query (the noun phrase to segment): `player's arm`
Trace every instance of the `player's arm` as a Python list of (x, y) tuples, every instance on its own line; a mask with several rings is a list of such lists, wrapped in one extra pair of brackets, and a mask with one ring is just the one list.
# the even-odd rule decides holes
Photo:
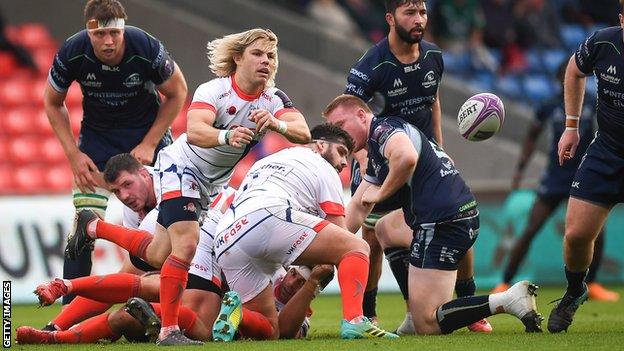
[(533, 154), (537, 140), (543, 129), (542, 123), (533, 123), (529, 129), (524, 139), (520, 157), (512, 181), (512, 191), (518, 188), (523, 176), (524, 169), (525, 169)]
[(309, 278), (304, 284), (291, 298), (281, 311), (279, 312), (278, 321), (280, 333), (280, 338), (285, 339), (290, 339), (300, 337), (299, 333), (302, 325), (307, 315), (308, 310), (312, 301), (316, 296), (321, 281), (328, 276), (333, 273), (333, 265), (318, 265), (313, 268)]
[(432, 105), (432, 124), (433, 136), (440, 147), (443, 147), (442, 125), (442, 117), (441, 106), (440, 102), (439, 89), (436, 93), (435, 100)]
[(69, 114), (64, 102), (66, 97), (66, 92), (59, 92), (48, 82), (45, 89), (44, 96), (44, 108), (52, 128), (61, 144), (63, 148), (64, 152), (70, 163), (74, 177), (74, 182), (82, 192), (93, 191), (98, 184), (95, 178), (91, 172), (98, 172), (97, 167), (87, 155), (80, 151), (75, 141), (70, 122)]
[(153, 163), (154, 152), (160, 141), (177, 116), (184, 104), (188, 91), (185, 79), (179, 67), (174, 62), (174, 71), (171, 77), (157, 87), (158, 91), (164, 95), (165, 99), (160, 106), (154, 122), (141, 142), (130, 153), (143, 164), (149, 165)]
[(363, 179), (362, 181), (351, 198), (346, 210), (346, 229), (353, 233), (356, 233), (362, 225), (367, 216), (369, 215), (372, 210), (373, 206), (372, 204), (366, 204), (362, 203), (362, 196), (365, 191), (370, 187), (374, 185)]
[(392, 134), (386, 142), (383, 150), (384, 156), (389, 161), (389, 172), (382, 185), (378, 188), (372, 187), (362, 194), (362, 202), (365, 204), (374, 204), (383, 201), (398, 191), (402, 186), (406, 184), (412, 175), (416, 167), (418, 160), (418, 154), (407, 134), (401, 132)]
[(187, 138), (189, 143), (196, 146), (204, 148), (210, 148), (225, 144), (237, 147), (243, 147), (251, 142), (254, 135), (253, 131), (248, 128), (240, 126), (230, 130), (224, 130), (213, 127), (216, 117), (214, 107), (212, 108), (201, 108), (195, 109), (189, 108), (187, 115)]
[(568, 63), (565, 74), (564, 83), (564, 99), (566, 118), (566, 128), (559, 141), (558, 147), (559, 162), (561, 166), (567, 160), (574, 157), (580, 138), (578, 131), (579, 120), (582, 109), (586, 79), (586, 75), (578, 68), (575, 58), (573, 54)]

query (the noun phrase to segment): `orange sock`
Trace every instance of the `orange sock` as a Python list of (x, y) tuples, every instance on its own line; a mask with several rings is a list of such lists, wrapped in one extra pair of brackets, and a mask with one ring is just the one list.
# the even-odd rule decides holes
[(145, 255), (147, 247), (153, 238), (152, 234), (146, 231), (128, 228), (121, 226), (108, 223), (102, 220), (98, 220), (96, 227), (96, 234), (97, 238), (101, 238), (114, 243), (128, 251), (131, 255), (136, 256), (144, 260), (146, 259)]
[(84, 343), (92, 343), (98, 340), (103, 339), (115, 340), (119, 337), (113, 332), (108, 323), (108, 317), (110, 313), (105, 313), (91, 318), (76, 326), (68, 330), (55, 332), (55, 340), (59, 343), (75, 344)]
[[(179, 312), (178, 322), (180, 329), (185, 331), (186, 335), (193, 327), (197, 319), (197, 315), (196, 312), (185, 306), (180, 305)], [(161, 303), (153, 303), (151, 304), (155, 311), (158, 316), (161, 316)]]
[(363, 315), (362, 304), (364, 292), (367, 283), (369, 264), (369, 259), (365, 254), (358, 252), (351, 252), (344, 255), (338, 266), (337, 270), (343, 308), (343, 318), (349, 321), (356, 317)]
[(81, 322), (89, 318), (105, 312), (113, 305), (109, 303), (105, 303), (78, 296), (71, 303), (61, 310), (60, 314), (51, 322), (61, 330), (65, 330), (76, 324)]
[(165, 328), (178, 325), (178, 320), (179, 308), (181, 300), (181, 296), (186, 286), (188, 278), (188, 271), (190, 267), (190, 263), (186, 262), (172, 254), (170, 254), (162, 266), (160, 278), (160, 300), (162, 312), (162, 327)]
[(91, 276), (73, 279), (71, 281), (71, 293), (102, 302), (109, 303), (122, 303), (128, 300), (130, 297), (139, 296), (140, 288), (140, 276), (127, 273), (116, 273), (112, 274), (99, 276)]
[(243, 307), (243, 317), (239, 325), (239, 332), (243, 338), (258, 340), (267, 340), (273, 335), (274, 329), (272, 325), (266, 317), (260, 313), (255, 311), (252, 311)]

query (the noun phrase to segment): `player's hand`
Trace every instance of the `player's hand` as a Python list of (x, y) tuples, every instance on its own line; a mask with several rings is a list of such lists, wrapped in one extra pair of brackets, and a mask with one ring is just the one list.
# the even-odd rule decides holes
[(254, 131), (248, 128), (241, 126), (239, 126), (233, 129), (232, 128), (228, 141), (229, 145), (234, 146), (232, 147), (242, 148), (249, 144), (253, 139), (254, 135)]
[(380, 201), (380, 197), (379, 192), (380, 188), (377, 186), (371, 185), (373, 186), (368, 187), (362, 195), (361, 201), (363, 205), (367, 207), (372, 206)]
[(68, 157), (69, 159), (74, 177), (74, 182), (82, 193), (94, 192), (98, 184), (95, 179), (93, 173), (97, 174), (99, 171), (93, 161), (87, 155), (80, 151), (76, 151), (78, 152)]
[(263, 109), (257, 109), (252, 112), (248, 118), (252, 121), (256, 123), (256, 133), (264, 133), (267, 129), (275, 131), (278, 131), (279, 127), (279, 120), (275, 117), (268, 111)]
[(309, 279), (317, 282), (317, 283), (321, 281), (332, 274), (334, 271), (334, 266), (332, 265), (322, 264), (324, 265), (316, 265), (312, 270)]
[(580, 140), (578, 130), (565, 130), (561, 136), (558, 144), (558, 148), (559, 164), (562, 166), (568, 160), (574, 157), (576, 150)]
[(144, 143), (141, 143), (135, 147), (130, 153), (133, 156), (143, 165), (152, 165), (155, 151), (155, 146), (151, 146)]

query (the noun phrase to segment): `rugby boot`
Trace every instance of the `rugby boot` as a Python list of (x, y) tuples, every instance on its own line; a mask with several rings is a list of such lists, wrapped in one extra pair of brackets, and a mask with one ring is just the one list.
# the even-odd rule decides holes
[(525, 332), (542, 332), (541, 323), (544, 318), (538, 313), (535, 298), (538, 286), (526, 280), (517, 283), (510, 287), (505, 293), (507, 296), (507, 300), (503, 305), (504, 312), (514, 315), (521, 320), (525, 327)]
[(66, 283), (62, 279), (56, 278), (55, 280), (38, 285), (33, 292), (37, 296), (39, 301), (40, 307), (47, 306), (52, 304), (59, 298), (66, 295), (68, 291), (68, 287), (64, 284)]
[(617, 292), (611, 291), (607, 289), (599, 283), (588, 283), (589, 299), (597, 301), (608, 302), (614, 302), (618, 301), (620, 296)]
[(213, 334), (213, 341), (219, 341), (228, 342), (234, 340), (235, 335), (243, 315), (241, 299), (235, 291), (228, 291), (223, 297), (220, 310), (218, 316), (213, 325), (212, 336)]
[(155, 342), (158, 338), (161, 327), (161, 321), (160, 319), (154, 310), (151, 304), (140, 298), (136, 297), (132, 297), (127, 302), (124, 308), (125, 311), (138, 321), (145, 330), (145, 335), (150, 342)]
[(398, 335), (384, 330), (376, 326), (366, 317), (361, 317), (362, 319), (360, 322), (352, 323), (342, 319), (341, 328), (341, 338), (346, 339), (378, 338), (387, 338), (392, 339), (400, 337)]
[(74, 226), (67, 238), (67, 243), (65, 251), (65, 257), (71, 260), (75, 260), (77, 256), (79, 256), (85, 248), (92, 249), (95, 240), (90, 237), (87, 233), (87, 225), (92, 221), (99, 218), (96, 213), (91, 210), (81, 210), (76, 214), (76, 218), (74, 222)]
[(492, 332), (493, 329), (491, 325), (487, 320), (488, 319), (482, 319), (469, 325), (467, 327), (471, 332), (488, 333)]
[(573, 317), (576, 311), (588, 298), (588, 292), (587, 285), (583, 282), (583, 291), (581, 295), (577, 296), (572, 296), (566, 292), (553, 309), (550, 314), (548, 322), (548, 330), (552, 333), (558, 333), (562, 331), (566, 331), (573, 321)]
[(200, 346), (204, 344), (203, 342), (196, 340), (191, 339), (187, 337), (179, 330), (172, 330), (167, 336), (162, 339), (158, 339), (156, 342), (156, 346)]

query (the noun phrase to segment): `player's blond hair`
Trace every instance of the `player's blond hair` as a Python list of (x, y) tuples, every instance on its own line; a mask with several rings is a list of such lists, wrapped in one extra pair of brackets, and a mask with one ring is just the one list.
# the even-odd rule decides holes
[(361, 108), (368, 113), (372, 113), (369, 107), (363, 100), (356, 96), (347, 94), (342, 94), (335, 98), (327, 105), (322, 113), (323, 117), (327, 118), (330, 113), (336, 109), (341, 106), (350, 107)]
[(257, 40), (262, 40), (266, 43), (263, 48), (266, 52), (273, 54), (274, 59), (270, 60), (271, 74), (267, 82), (266, 86), (271, 88), (275, 84), (274, 80), (278, 67), (278, 55), (277, 51), (278, 37), (269, 29), (256, 28), (244, 32), (227, 35), (221, 38), (208, 42), (207, 47), (208, 52), (207, 55), (210, 62), (209, 68), (217, 77), (226, 77), (235, 73), (237, 66), (234, 60), (235, 55), (242, 55), (246, 48)]

